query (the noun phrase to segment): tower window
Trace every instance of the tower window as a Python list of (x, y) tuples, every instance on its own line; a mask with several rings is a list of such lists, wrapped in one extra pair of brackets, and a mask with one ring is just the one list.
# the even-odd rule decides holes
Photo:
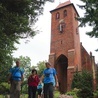
[(60, 23), (59, 25), (59, 29), (60, 33), (64, 32), (65, 24), (66, 23)]
[(60, 13), (58, 11), (56, 14), (56, 19), (59, 19), (60, 17)]
[(60, 32), (63, 32), (63, 25), (62, 24), (58, 25), (60, 26), (59, 29)]
[(63, 15), (65, 18), (67, 16), (67, 12), (68, 11), (64, 10)]

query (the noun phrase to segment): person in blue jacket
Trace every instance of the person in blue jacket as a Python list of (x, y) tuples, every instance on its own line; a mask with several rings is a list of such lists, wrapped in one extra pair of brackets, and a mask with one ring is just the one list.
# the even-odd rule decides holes
[(51, 64), (48, 62), (45, 63), (46, 67), (46, 68), (43, 72), (42, 78), (41, 79), (43, 80), (44, 86), (43, 88), (44, 98), (51, 98), (55, 97), (53, 96), (54, 86), (54, 79), (55, 81), (55, 86), (58, 87), (58, 84), (57, 73), (55, 69), (56, 68), (52, 68)]
[[(24, 72), (23, 68), (20, 68), (20, 62), (18, 59), (16, 62), (16, 66), (11, 68), (10, 71), (10, 73), (8, 79), (8, 83), (12, 84), (11, 85), (10, 92), (10, 98), (20, 98), (20, 96), (21, 84), (23, 80), (23, 76)], [(11, 79), (11, 80), (10, 81), (10, 79)]]

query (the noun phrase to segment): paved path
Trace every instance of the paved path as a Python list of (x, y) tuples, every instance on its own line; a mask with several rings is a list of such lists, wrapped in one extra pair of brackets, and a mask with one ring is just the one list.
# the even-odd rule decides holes
[(73, 98), (73, 96), (70, 96), (62, 94), (63, 95), (61, 95), (57, 98)]

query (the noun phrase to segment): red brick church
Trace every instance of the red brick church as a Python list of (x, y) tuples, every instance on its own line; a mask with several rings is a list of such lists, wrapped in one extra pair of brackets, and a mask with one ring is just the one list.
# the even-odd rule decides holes
[(67, 1), (67, 2), (59, 4), (56, 8), (51, 11), (50, 11), (52, 16), (51, 19), (51, 38), (50, 49), (49, 60), (53, 66), (54, 67), (56, 68), (58, 74), (59, 88), (60, 92), (65, 92), (71, 90), (71, 85), (73, 77), (73, 73), (74, 74), (76, 70), (80, 71), (84, 69), (86, 69), (92, 72), (94, 80), (95, 80), (95, 60), (93, 55), (92, 57), (92, 53), (89, 54), (80, 42), (78, 23), (78, 22), (75, 17), (79, 17), (79, 15), (74, 5), (74, 4), (69, 1)]

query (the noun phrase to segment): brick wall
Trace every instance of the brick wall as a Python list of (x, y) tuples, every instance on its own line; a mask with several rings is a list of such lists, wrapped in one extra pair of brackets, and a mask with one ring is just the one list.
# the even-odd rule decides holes
[[(67, 91), (71, 90), (71, 85), (73, 77), (73, 73), (78, 69), (78, 71), (81, 71), (83, 69), (87, 69), (91, 71), (92, 69), (92, 64), (90, 56), (82, 45), (81, 43), (80, 45), (80, 39), (78, 25), (78, 21), (74, 18), (78, 16), (79, 16), (73, 4), (71, 4), (68, 0), (68, 2), (60, 5), (55, 9), (51, 11), (50, 11), (52, 16), (51, 17), (51, 34), (50, 51), (49, 60), (56, 69), (58, 74), (58, 80), (60, 85), (59, 90), (63, 93)], [(60, 30), (60, 24), (63, 24), (63, 28), (62, 33)], [(67, 12), (66, 16), (64, 16), (64, 11), (66, 11)], [(59, 13), (59, 18), (56, 17), (57, 13)]]

